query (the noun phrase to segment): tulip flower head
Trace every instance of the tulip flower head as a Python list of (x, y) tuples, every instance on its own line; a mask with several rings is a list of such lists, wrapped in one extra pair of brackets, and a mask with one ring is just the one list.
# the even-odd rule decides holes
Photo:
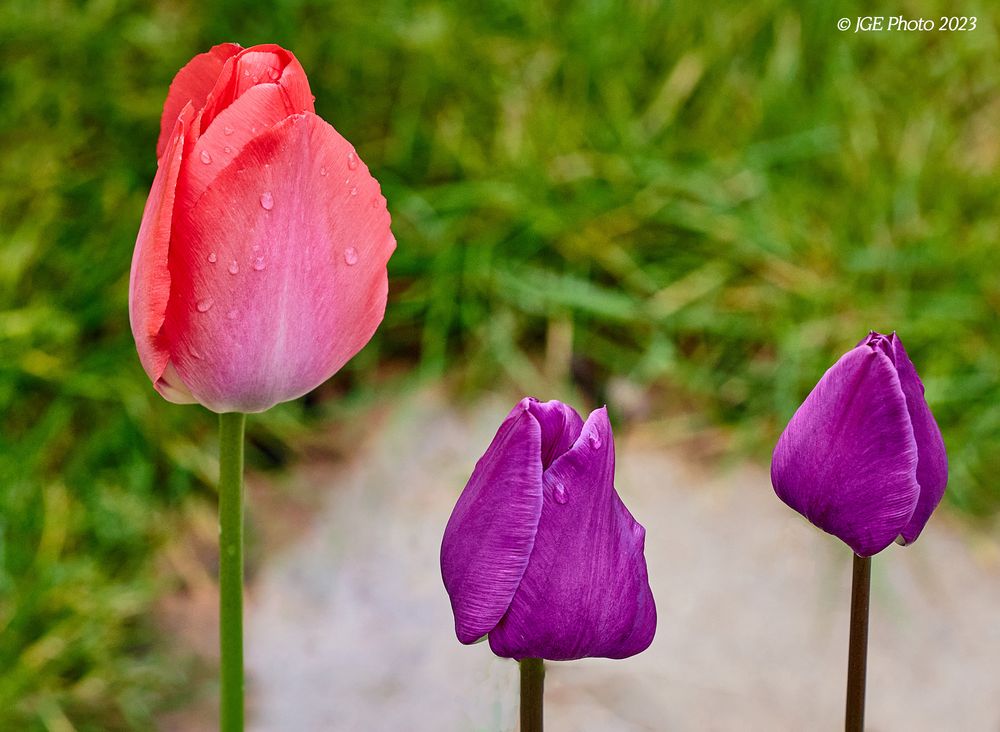
[(943, 496), (947, 481), (947, 458), (942, 436), (924, 397), (924, 388), (898, 336), (872, 332), (828, 370), (791, 419), (774, 449), (771, 467), (772, 484), (779, 498), (814, 524), (846, 542), (860, 557), (876, 554), (897, 539), (904, 545), (915, 541)]
[(387, 294), (386, 262), (396, 246), (381, 189), (351, 145), (314, 112), (313, 96), (302, 67), (291, 53), (273, 44), (246, 48), (224, 43), (192, 59), (175, 77), (164, 105), (157, 151), (158, 169), (145, 207), (132, 262), (129, 299), (130, 319), (141, 363), (160, 394), (174, 403), (198, 402), (217, 412), (256, 412), (307, 393), (332, 375), (368, 342), (383, 317)]
[(446, 529), (441, 550), (442, 577), (451, 600), (458, 639), (467, 645), (488, 636), (492, 651), (502, 657), (565, 660), (594, 656), (624, 659), (647, 648), (655, 632), (656, 614), (643, 553), (645, 532), (628, 511), (614, 488), (614, 443), (606, 408), (593, 411), (585, 423), (573, 408), (556, 401), (542, 403), (526, 397), (510, 412), (474, 471), (454, 509)]

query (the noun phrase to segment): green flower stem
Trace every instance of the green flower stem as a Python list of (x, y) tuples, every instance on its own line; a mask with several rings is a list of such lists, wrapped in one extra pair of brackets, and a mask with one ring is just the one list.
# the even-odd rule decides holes
[(545, 669), (543, 660), (539, 658), (525, 658), (520, 661), (520, 732), (543, 732), (543, 697)]
[(863, 732), (864, 721), (869, 607), (871, 558), (854, 555), (851, 608), (845, 727), (845, 732)]
[(245, 414), (239, 413), (220, 414), (220, 441), (219, 517), (220, 535), (219, 573), (220, 595), (220, 732), (243, 732), (244, 724), (243, 613), (243, 537), (244, 509), (243, 482)]

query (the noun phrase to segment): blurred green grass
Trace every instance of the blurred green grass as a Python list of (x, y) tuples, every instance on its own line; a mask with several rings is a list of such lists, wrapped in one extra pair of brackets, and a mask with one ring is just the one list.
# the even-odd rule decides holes
[[(924, 379), (952, 459), (948, 501), (970, 515), (991, 515), (1000, 504), (993, 477), (1000, 473), (998, 205), (998, 27), (981, 1), (960, 8), (979, 17), (976, 32), (853, 35), (835, 30), (837, 18), (873, 12), (865, 3), (732, 2), (715, 7), (645, 1), (344, 3), (286, 0), (271, 3), (6, 0), (0, 4), (0, 667), (0, 729), (91, 730), (150, 729), (156, 712), (186, 687), (184, 667), (165, 663), (148, 611), (162, 584), (150, 563), (156, 547), (171, 537), (172, 513), (213, 479), (213, 418), (201, 409), (170, 406), (155, 395), (137, 363), (126, 318), (127, 282), (132, 246), (152, 172), (160, 108), (172, 75), (191, 56), (222, 40), (281, 43), (296, 52), (310, 76), (318, 111), (354, 143), (384, 186), (400, 247), (390, 263), (392, 295), (384, 326), (372, 344), (323, 393), (356, 397), (374, 390), (374, 367), (412, 363), (424, 377), (448, 376), (471, 390), (501, 379), (534, 391), (551, 371), (573, 376), (599, 399), (613, 376), (649, 392), (660, 413), (692, 409), (733, 430), (738, 447), (763, 456), (800, 400), (831, 361), (871, 328), (899, 331)], [(295, 435), (326, 408), (315, 399), (279, 408), (253, 426), (257, 461), (280, 460)], [(951, 8), (946, 2), (901, 2), (897, 13), (937, 18)]]

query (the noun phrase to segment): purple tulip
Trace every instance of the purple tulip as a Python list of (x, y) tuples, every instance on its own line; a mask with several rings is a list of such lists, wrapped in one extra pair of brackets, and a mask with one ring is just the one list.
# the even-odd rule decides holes
[(501, 657), (567, 660), (588, 657), (624, 658), (642, 652), (652, 642), (657, 617), (643, 553), (645, 530), (633, 518), (614, 489), (614, 443), (606, 408), (593, 411), (585, 423), (573, 408), (555, 400), (543, 403), (526, 397), (507, 416), (460, 496), (446, 528), (441, 551), (442, 576), (451, 600), (458, 640), (468, 645), (488, 635), (492, 651)]
[(943, 496), (947, 480), (947, 456), (940, 432), (924, 397), (924, 388), (899, 338), (872, 332), (828, 370), (791, 419), (775, 447), (771, 467), (772, 484), (779, 498), (814, 524), (846, 542), (858, 556), (867, 557), (879, 552), (898, 538), (903, 545), (915, 541)]

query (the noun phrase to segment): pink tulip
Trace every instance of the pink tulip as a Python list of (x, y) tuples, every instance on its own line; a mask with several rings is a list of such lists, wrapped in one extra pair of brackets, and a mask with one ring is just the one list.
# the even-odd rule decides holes
[(158, 391), (172, 403), (199, 403), (216, 412), (257, 412), (310, 391), (336, 372), (368, 342), (384, 315), (387, 295), (386, 264), (395, 247), (385, 200), (379, 186), (353, 148), (334, 128), (316, 115), (306, 74), (292, 53), (272, 44), (246, 48), (224, 43), (192, 59), (175, 77), (164, 105), (157, 151), (159, 164), (145, 208), (132, 261), (129, 300), (131, 326), (142, 365)]

